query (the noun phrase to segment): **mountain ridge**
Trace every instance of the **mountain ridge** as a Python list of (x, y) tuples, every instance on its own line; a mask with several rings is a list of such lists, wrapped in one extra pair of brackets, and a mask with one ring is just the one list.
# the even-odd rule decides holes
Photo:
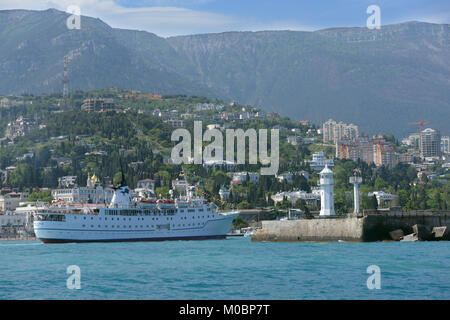
[(450, 133), (446, 119), (450, 118), (450, 25), (413, 22), (382, 26), (381, 30), (369, 30), (361, 27), (331, 28), (314, 31), (234, 31), (162, 38), (152, 32), (112, 28), (100, 19), (82, 16), (81, 30), (67, 30), (65, 23), (69, 14), (53, 9), (43, 11), (23, 10), (4, 10), (0, 12), (0, 94), (43, 93), (62, 92), (61, 84), (64, 56), (71, 55), (72, 59), (69, 65), (70, 88), (86, 90), (107, 87), (119, 87), (163, 94), (205, 95), (252, 105), (298, 120), (307, 119), (320, 123), (331, 118), (357, 124), (367, 133), (383, 132), (404, 135), (417, 130), (406, 124), (422, 117), (432, 122), (432, 126), (446, 134)]

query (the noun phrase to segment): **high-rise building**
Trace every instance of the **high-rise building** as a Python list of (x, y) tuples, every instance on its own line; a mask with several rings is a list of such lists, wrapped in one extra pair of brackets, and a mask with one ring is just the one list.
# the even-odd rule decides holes
[(409, 137), (402, 140), (402, 143), (408, 146), (417, 147), (419, 147), (420, 135), (419, 133), (414, 133), (409, 136)]
[(354, 161), (360, 159), (365, 162), (369, 163), (373, 163), (373, 145), (372, 140), (365, 136), (361, 136), (353, 139), (345, 139), (339, 140), (336, 144), (336, 158), (341, 159), (350, 159)]
[(363, 136), (352, 140), (348, 139), (339, 140), (336, 144), (336, 158), (341, 159), (349, 159), (355, 161), (359, 159), (367, 163), (373, 163), (379, 166), (383, 166), (393, 167), (397, 164), (398, 160), (393, 146), (382, 138), (375, 136), (371, 139), (367, 137)]
[(450, 153), (450, 137), (448, 136), (442, 136), (441, 139), (441, 151), (443, 154), (447, 154)]
[(441, 136), (439, 131), (429, 128), (427, 128), (421, 132), (420, 137), (420, 155), (422, 158), (431, 157), (440, 157), (441, 153)]
[(342, 122), (337, 123), (337, 122), (331, 119), (323, 124), (323, 142), (326, 143), (332, 142), (337, 144), (337, 141), (344, 139), (356, 139), (359, 135), (359, 130), (357, 125), (351, 124), (346, 124)]
[(394, 149), (392, 145), (388, 142), (381, 138), (375, 138), (372, 140), (373, 148), (373, 161), (377, 166), (381, 166), (394, 167), (397, 163), (396, 154)]

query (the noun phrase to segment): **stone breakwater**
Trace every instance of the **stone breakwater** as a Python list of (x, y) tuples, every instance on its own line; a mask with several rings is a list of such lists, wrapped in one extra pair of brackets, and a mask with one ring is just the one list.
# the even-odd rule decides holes
[(413, 233), (413, 225), (423, 225), (430, 230), (436, 227), (447, 227), (447, 230), (441, 240), (450, 240), (450, 211), (431, 212), (425, 211), (401, 212), (374, 212), (364, 213), (363, 217), (341, 217), (308, 219), (275, 221), (262, 221), (262, 229), (252, 236), (252, 241), (277, 241), (281, 242), (304, 241), (339, 241), (337, 240), (368, 242), (375, 241), (392, 240), (390, 232), (401, 229), (405, 235)]

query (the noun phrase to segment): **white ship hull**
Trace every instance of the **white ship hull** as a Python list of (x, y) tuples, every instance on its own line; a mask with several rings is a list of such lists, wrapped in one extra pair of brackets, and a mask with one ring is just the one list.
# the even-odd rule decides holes
[(124, 216), (120, 215), (112, 216), (105, 215), (103, 209), (98, 215), (78, 214), (59, 214), (54, 216), (64, 217), (62, 221), (34, 221), (34, 230), (37, 238), (46, 243), (69, 242), (107, 242), (130, 241), (155, 241), (178, 240), (191, 240), (224, 239), (230, 230), (233, 221), (237, 214), (222, 215), (215, 213), (201, 213), (197, 211), (193, 213), (177, 213), (173, 215)]

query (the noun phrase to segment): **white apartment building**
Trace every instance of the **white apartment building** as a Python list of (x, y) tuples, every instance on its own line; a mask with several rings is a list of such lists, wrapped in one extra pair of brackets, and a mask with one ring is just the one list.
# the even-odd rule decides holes
[(219, 160), (209, 160), (204, 162), (203, 167), (209, 172), (217, 170), (233, 171), (236, 169), (236, 165), (233, 161)]
[(6, 214), (0, 214), (0, 227), (13, 226), (18, 227), (25, 226), (27, 223), (27, 217), (22, 215), (14, 215), (10, 213)]
[(446, 154), (450, 153), (450, 137), (448, 136), (442, 136), (441, 139), (441, 150), (442, 154)]
[(311, 168), (317, 171), (324, 169), (326, 165), (329, 167), (334, 167), (334, 163), (333, 159), (326, 159), (325, 153), (324, 152), (321, 152), (313, 154), (312, 159), (313, 160), (307, 160)]
[(111, 202), (114, 192), (114, 190), (110, 188), (105, 188), (99, 184), (99, 180), (94, 173), (93, 177), (88, 176), (87, 182), (87, 186), (83, 187), (61, 188), (52, 190), (52, 195), (55, 200), (60, 201), (80, 203), (93, 203), (98, 204), (103, 203), (107, 203)]
[(58, 183), (59, 187), (64, 188), (68, 188), (76, 186), (77, 184), (76, 185), (77, 176), (65, 176), (58, 178)]
[(240, 172), (239, 173), (235, 173), (233, 174), (232, 183), (235, 184), (241, 184), (247, 181), (251, 182), (256, 185), (259, 184), (259, 175), (258, 173)]
[(306, 191), (298, 190), (299, 191), (281, 192), (271, 196), (271, 198), (274, 202), (275, 204), (282, 203), (285, 199), (291, 202), (291, 203), (295, 203), (298, 200), (305, 200), (306, 204), (311, 205), (317, 205), (321, 198), (320, 193), (321, 192), (317, 192), (307, 193)]
[(329, 143), (331, 142), (336, 143), (342, 139), (354, 139), (359, 136), (359, 129), (357, 125), (351, 124), (346, 124), (342, 122), (337, 122), (331, 119), (323, 124), (322, 133), (323, 131), (323, 143)]
[(0, 211), (10, 211), (14, 210), (18, 207), (20, 202), (23, 201), (22, 195), (19, 193), (8, 193), (10, 194), (0, 195)]
[(433, 157), (440, 157), (441, 153), (441, 136), (439, 130), (435, 130), (428, 128), (421, 132), (420, 137), (420, 155), (422, 158)]
[(114, 193), (113, 189), (105, 188), (99, 186), (95, 188), (83, 187), (79, 187), (63, 189), (58, 189), (52, 190), (52, 195), (55, 200), (60, 201), (80, 203), (94, 203), (98, 204), (103, 203), (110, 203), (112, 199)]

